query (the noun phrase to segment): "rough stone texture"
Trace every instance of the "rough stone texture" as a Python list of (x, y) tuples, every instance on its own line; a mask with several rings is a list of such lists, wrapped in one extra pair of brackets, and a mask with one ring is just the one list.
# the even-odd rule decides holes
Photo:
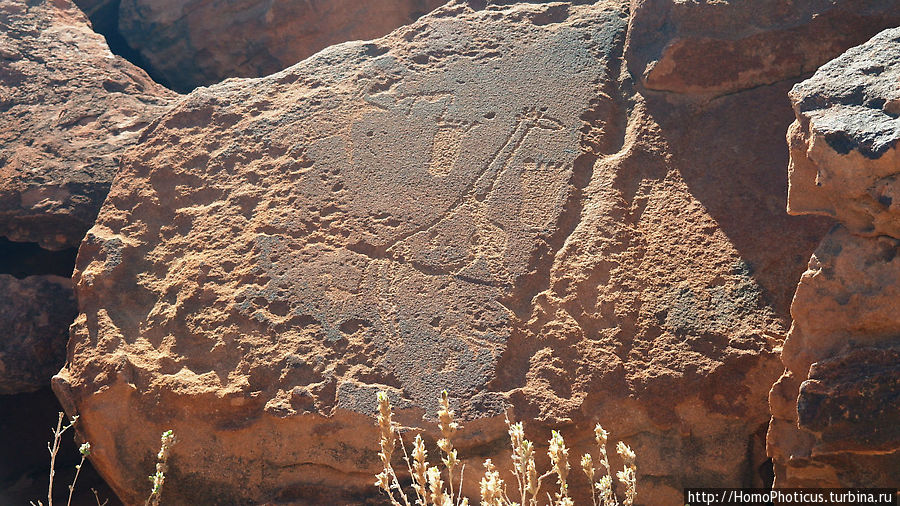
[(305, 0), (301, 1), (227, 0), (123, 0), (110, 7), (110, 3), (96, 0), (75, 0), (94, 16), (95, 24), (110, 25), (113, 37), (119, 37), (133, 50), (137, 52), (153, 76), (177, 90), (188, 91), (198, 86), (212, 84), (229, 77), (260, 77), (279, 71), (304, 59), (328, 46), (350, 40), (364, 40), (382, 36), (443, 4), (447, 0)]
[[(900, 412), (897, 408), (900, 397), (900, 350), (862, 347), (836, 357), (814, 363), (810, 369), (809, 378), (801, 387), (798, 399), (798, 421), (801, 428), (819, 434), (819, 450), (826, 452), (850, 451), (873, 452), (894, 452), (900, 445)], [(892, 480), (896, 479), (896, 475), (884, 477)]]
[(797, 118), (789, 133), (789, 144), (791, 149), (789, 211), (795, 213), (821, 214), (834, 217), (856, 234), (871, 236), (884, 235), (900, 238), (900, 183), (897, 175), (900, 164), (897, 142), (900, 137), (900, 88), (896, 85), (900, 77), (900, 30), (886, 30), (865, 44), (854, 48), (822, 67), (813, 77), (794, 87), (790, 95)]
[(814, 254), (800, 282), (792, 307), (794, 323), (783, 351), (786, 373), (773, 388), (770, 398), (773, 419), (768, 439), (769, 451), (775, 459), (776, 486), (894, 486), (900, 461), (900, 439), (897, 404), (900, 399), (900, 374), (897, 357), (900, 352), (900, 305), (898, 241), (890, 238), (873, 239), (855, 236), (842, 227), (829, 234)]
[(0, 274), (0, 395), (4, 395), (32, 391), (48, 386), (51, 378), (62, 366), (65, 360), (68, 328), (78, 313), (70, 279), (52, 275), (42, 276), (30, 276), (21, 280), (6, 274)]
[(900, 4), (891, 0), (800, 0), (788, 2), (781, 0), (744, 1), (632, 0), (633, 17), (628, 59), (630, 71), (650, 89), (683, 93), (704, 93), (719, 95), (775, 82), (814, 70), (849, 47), (864, 42), (883, 29), (900, 25)]
[[(782, 135), (792, 118), (784, 96), (796, 78), (713, 99), (649, 92), (621, 71), (627, 24), (625, 3), (488, 5), (480, 10), (462, 2), (449, 5), (378, 41), (334, 46), (280, 73), (198, 89), (150, 128), (142, 145), (129, 152), (100, 217), (82, 245), (75, 277), (81, 310), (73, 330), (68, 363), (53, 384), (68, 411), (82, 414), (81, 434), (95, 444), (94, 463), (127, 504), (141, 499), (161, 431), (171, 428), (184, 436), (174, 450), (166, 492), (174, 503), (353, 500), (369, 493), (378, 464), (373, 416), (375, 390), (387, 389), (399, 410), (398, 421), (436, 435), (432, 414), (445, 387), (466, 427), (455, 442), (469, 462), (467, 483), (474, 494), (481, 460), (488, 455), (505, 468), (507, 441), (503, 412), (527, 421), (529, 436), (543, 445), (551, 428), (563, 428), (574, 455), (592, 449), (592, 426), (598, 420), (637, 449), (641, 505), (676, 504), (685, 486), (764, 485), (766, 393), (783, 369), (776, 352), (785, 335), (791, 292), (807, 258), (826, 230), (824, 220), (784, 214), (786, 150)], [(590, 502), (584, 477), (572, 473), (572, 492)]]
[(790, 95), (797, 119), (787, 133), (791, 151), (789, 209), (793, 214), (821, 214), (837, 218), (842, 224), (827, 235), (810, 260), (808, 269), (802, 276), (791, 307), (793, 325), (781, 356), (787, 370), (769, 394), (773, 418), (767, 442), (775, 464), (776, 486), (896, 486), (900, 464), (900, 421), (897, 407), (900, 400), (900, 237), (896, 203), (900, 170), (896, 152), (896, 122), (897, 80), (900, 67), (900, 30), (888, 30), (822, 67), (813, 77), (794, 87)]
[(114, 176), (122, 151), (137, 141), (140, 131), (172, 101), (174, 94), (151, 81), (144, 72), (109, 52), (103, 37), (93, 32), (83, 14), (67, 0), (26, 2), (7, 1), (0, 3), (0, 168), (0, 235), (16, 241), (37, 242), (44, 248), (55, 250), (77, 246), (94, 220)]

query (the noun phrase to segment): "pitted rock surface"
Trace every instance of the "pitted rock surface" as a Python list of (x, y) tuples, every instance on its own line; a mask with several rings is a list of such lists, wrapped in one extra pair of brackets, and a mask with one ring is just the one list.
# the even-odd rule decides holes
[(900, 258), (900, 223), (893, 197), (897, 195), (899, 167), (896, 148), (897, 80), (900, 64), (897, 55), (900, 30), (887, 30), (822, 67), (813, 77), (795, 86), (790, 94), (797, 119), (787, 133), (791, 151), (789, 211), (795, 214), (820, 214), (834, 217), (842, 223), (820, 243), (799, 283), (791, 308), (793, 324), (781, 356), (787, 370), (769, 394), (773, 418), (766, 443), (775, 463), (776, 487), (821, 486), (848, 487), (894, 485), (900, 460), (900, 439), (896, 408), (900, 393), (900, 371), (895, 360), (900, 350)]
[[(434, 414), (440, 390), (447, 389), (464, 426), (455, 443), (469, 460), (466, 492), (476, 497), (481, 457), (490, 456), (503, 469), (509, 458), (504, 413), (526, 421), (530, 438), (543, 445), (551, 428), (563, 428), (574, 454), (592, 450), (592, 428), (598, 421), (639, 452), (640, 504), (676, 504), (684, 486), (764, 485), (756, 471), (766, 460), (763, 435), (769, 418), (765, 395), (782, 370), (776, 351), (784, 337), (793, 282), (824, 230), (822, 219), (785, 216), (782, 138), (792, 116), (783, 101), (792, 79), (723, 97), (674, 103), (664, 94), (649, 92), (622, 71), (628, 10), (620, 3), (487, 4), (454, 2), (380, 40), (335, 46), (277, 74), (198, 89), (146, 131), (144, 143), (129, 152), (98, 220), (81, 246), (75, 277), (80, 306), (67, 363), (53, 385), (69, 411), (82, 415), (81, 435), (95, 444), (93, 463), (127, 504), (142, 499), (162, 430), (185, 434), (173, 451), (166, 492), (174, 503), (361, 501), (375, 492), (370, 484), (379, 464), (373, 414), (377, 389), (389, 391), (401, 423), (435, 436)], [(572, 473), (572, 495), (590, 502), (587, 481)]]
[(122, 151), (137, 142), (141, 130), (168, 107), (176, 95), (150, 80), (143, 71), (109, 52), (103, 37), (93, 32), (83, 14), (68, 0), (51, 2), (3, 2), (0, 6), (0, 113), (3, 125), (0, 131), (0, 235), (15, 241), (37, 242), (47, 249), (62, 249), (77, 246), (94, 220), (115, 174)]

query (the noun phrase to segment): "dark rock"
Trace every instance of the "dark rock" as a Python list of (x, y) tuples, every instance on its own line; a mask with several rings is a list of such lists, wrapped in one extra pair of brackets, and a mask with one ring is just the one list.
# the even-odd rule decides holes
[(0, 274), (0, 353), (0, 395), (33, 391), (49, 385), (50, 379), (64, 364), (69, 327), (78, 312), (70, 279), (52, 275), (34, 276), (18, 279), (6, 274)]
[(867, 347), (855, 349), (829, 359), (814, 363), (811, 367), (808, 379), (801, 385), (797, 402), (800, 428), (817, 434), (821, 441), (817, 450), (824, 453), (848, 452), (892, 452), (900, 448), (900, 356), (900, 350)]

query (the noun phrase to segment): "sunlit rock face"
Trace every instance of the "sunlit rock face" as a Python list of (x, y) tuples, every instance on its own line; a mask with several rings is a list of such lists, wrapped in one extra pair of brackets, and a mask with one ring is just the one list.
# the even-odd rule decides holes
[[(489, 456), (503, 469), (510, 460), (504, 415), (526, 420), (530, 438), (544, 445), (551, 428), (562, 428), (575, 456), (592, 449), (596, 421), (637, 450), (641, 504), (677, 504), (685, 486), (765, 486), (765, 434), (770, 416), (765, 396), (784, 368), (777, 354), (788, 329), (790, 300), (807, 260), (829, 225), (823, 218), (785, 214), (787, 149), (782, 138), (793, 116), (784, 96), (809, 68), (782, 66), (758, 78), (712, 87), (656, 89), (631, 64), (660, 32), (645, 25), (655, 4), (614, 2), (454, 2), (381, 39), (336, 45), (276, 74), (197, 89), (147, 129), (139, 146), (129, 151), (100, 216), (81, 246), (75, 278), (79, 304), (66, 366), (55, 379), (55, 390), (70, 411), (82, 415), (81, 436), (94, 443), (94, 464), (127, 503), (142, 501), (162, 430), (182, 435), (173, 450), (165, 492), (173, 503), (360, 502), (374, 495), (372, 475), (379, 469), (374, 421), (375, 391), (387, 391), (398, 410), (397, 421), (434, 439), (438, 394), (446, 388), (463, 426), (455, 444), (469, 460), (466, 492), (476, 498), (480, 461)], [(573, 472), (570, 492), (580, 501), (590, 501), (588, 483)], [(820, 368), (817, 378), (830, 378), (834, 365)], [(682, 80), (698, 68), (684, 64)]]
[(900, 420), (896, 404), (900, 391), (900, 256), (900, 223), (896, 198), (900, 189), (900, 167), (896, 147), (900, 134), (898, 77), (900, 73), (900, 30), (886, 30), (862, 45), (854, 48), (820, 68), (812, 78), (795, 86), (790, 93), (797, 119), (787, 134), (791, 151), (789, 209), (794, 214), (823, 214), (837, 219), (841, 224), (829, 233), (814, 253), (796, 291), (791, 310), (794, 323), (781, 355), (787, 370), (769, 394), (773, 418), (768, 437), (769, 450), (775, 460), (776, 486), (893, 486), (900, 468)]

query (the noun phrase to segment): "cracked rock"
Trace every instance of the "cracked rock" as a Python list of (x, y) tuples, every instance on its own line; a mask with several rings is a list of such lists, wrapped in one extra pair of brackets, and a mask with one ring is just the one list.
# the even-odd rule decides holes
[(897, 404), (900, 393), (900, 369), (896, 366), (900, 345), (900, 218), (896, 201), (900, 171), (896, 147), (899, 132), (897, 123), (898, 77), (900, 73), (900, 29), (887, 30), (823, 66), (811, 78), (793, 87), (790, 95), (797, 119), (787, 133), (790, 152), (788, 210), (794, 214), (819, 214), (833, 217), (841, 223), (823, 239), (801, 278), (791, 308), (793, 324), (781, 356), (786, 370), (769, 395), (772, 418), (766, 445), (774, 461), (776, 487), (890, 487), (896, 484), (900, 458), (900, 439)]

